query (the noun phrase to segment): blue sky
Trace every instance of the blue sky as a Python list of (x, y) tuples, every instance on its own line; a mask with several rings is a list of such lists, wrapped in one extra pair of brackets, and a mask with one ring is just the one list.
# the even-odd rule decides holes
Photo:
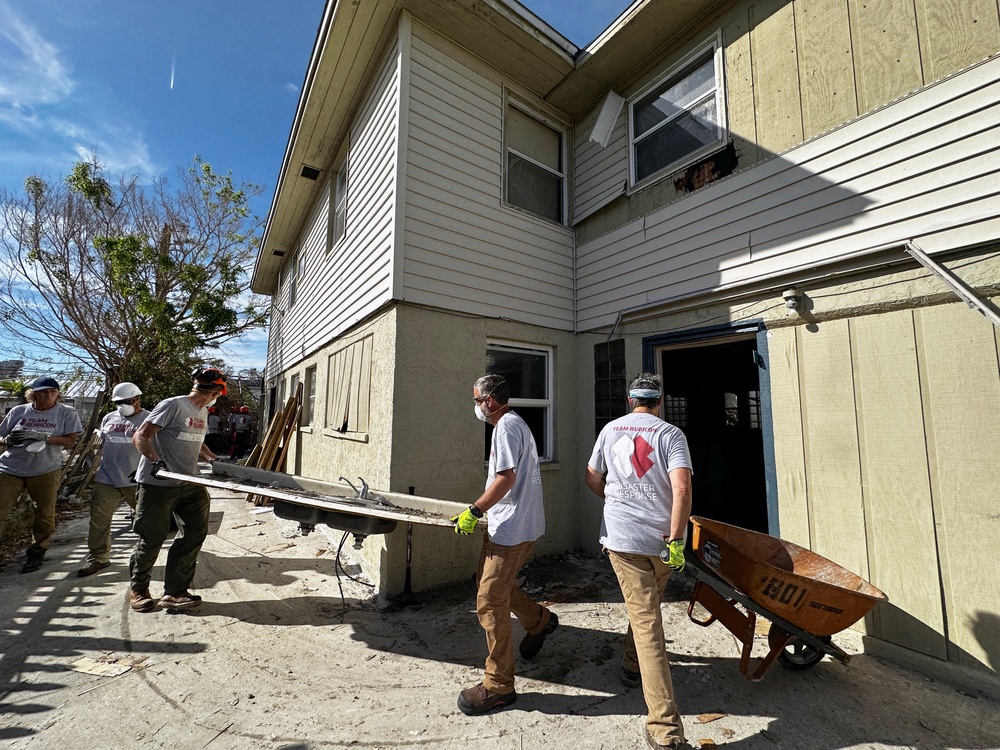
[[(73, 162), (94, 152), (112, 172), (173, 176), (197, 154), (219, 171), (231, 171), (236, 179), (260, 184), (265, 191), (254, 207), (262, 216), (268, 209), (324, 4), (323, 0), (174, 0), (165, 3), (148, 0), (0, 0), (0, 188), (17, 191), (30, 173), (54, 179), (67, 174)], [(523, 4), (578, 46), (586, 46), (631, 3), (624, 0), (529, 0)], [(267, 335), (260, 331), (221, 353), (236, 367), (262, 366)], [(0, 358), (5, 358), (26, 342), (0, 342)]]

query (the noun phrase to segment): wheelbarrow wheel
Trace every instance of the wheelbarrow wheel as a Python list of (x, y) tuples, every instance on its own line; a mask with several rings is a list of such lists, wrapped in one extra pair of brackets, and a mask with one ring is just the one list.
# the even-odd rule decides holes
[[(810, 669), (822, 660), (825, 655), (824, 652), (797, 638), (793, 637), (785, 646), (777, 657), (782, 666), (791, 670), (803, 670)], [(769, 646), (773, 648), (779, 638), (786, 633), (779, 625), (772, 624), (768, 633)], [(832, 640), (829, 636), (816, 636), (818, 640), (828, 643)]]

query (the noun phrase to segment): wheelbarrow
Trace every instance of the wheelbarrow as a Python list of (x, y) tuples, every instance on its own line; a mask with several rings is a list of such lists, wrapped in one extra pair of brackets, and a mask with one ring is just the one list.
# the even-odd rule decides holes
[[(776, 659), (786, 668), (800, 670), (811, 668), (827, 655), (846, 665), (851, 657), (832, 642), (831, 636), (857, 622), (878, 603), (888, 599), (884, 593), (855, 574), (814, 552), (778, 538), (701, 517), (692, 516), (687, 570), (696, 580), (688, 607), (688, 617), (696, 624), (707, 627), (718, 619), (742, 644), (739, 672), (752, 681), (759, 681)], [(768, 635), (769, 650), (751, 674), (749, 664), (758, 615), (772, 622)], [(706, 619), (698, 619), (693, 612), (698, 603), (710, 614)]]

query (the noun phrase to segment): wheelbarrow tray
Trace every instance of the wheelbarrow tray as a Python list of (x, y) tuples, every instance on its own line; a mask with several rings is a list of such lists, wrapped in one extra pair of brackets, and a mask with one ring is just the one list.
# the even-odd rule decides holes
[(766, 617), (769, 612), (814, 636), (830, 636), (857, 622), (878, 603), (887, 599), (884, 593), (854, 573), (810, 550), (778, 538), (701, 517), (693, 516), (691, 546), (696, 557), (721, 578), (761, 607)]

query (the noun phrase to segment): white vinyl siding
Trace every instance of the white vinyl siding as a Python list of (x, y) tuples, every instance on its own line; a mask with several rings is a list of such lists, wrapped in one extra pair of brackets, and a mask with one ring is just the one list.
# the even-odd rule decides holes
[(489, 317), (500, 316), (570, 331), (573, 324), (573, 236), (567, 229), (502, 206), (504, 92), (501, 82), (481, 63), (445, 43), (418, 23), (414, 23), (411, 45), (406, 178), (405, 239), (402, 295), (405, 300)]
[(608, 146), (604, 147), (588, 139), (602, 107), (599, 104), (582, 119), (575, 129), (573, 156), (574, 160), (573, 223), (577, 223), (616, 197), (624, 193), (628, 179), (628, 143), (627, 114), (624, 110), (617, 118)]
[(742, 284), (838, 260), (858, 252), (913, 238), (928, 252), (992, 240), (1000, 230), (996, 209), (1000, 186), (995, 148), (1000, 131), (1000, 59), (993, 59), (706, 188), (578, 248), (578, 322), (580, 331), (613, 324), (620, 310)]
[(298, 302), (291, 309), (284, 298), (276, 302), (276, 309), (285, 311), (271, 321), (278, 320), (279, 346), (269, 345), (267, 368), (279, 373), (335, 338), (375, 310), (391, 298), (391, 270), (395, 205), (395, 173), (399, 108), (399, 62), (398, 45), (393, 43), (384, 58), (350, 129), (348, 152), (343, 167), (350, 173), (349, 206), (350, 219), (343, 238), (328, 251), (333, 183), (336, 173), (327, 178), (325, 189), (318, 198), (305, 227), (299, 250), (309, 270), (309, 277), (298, 280)]

